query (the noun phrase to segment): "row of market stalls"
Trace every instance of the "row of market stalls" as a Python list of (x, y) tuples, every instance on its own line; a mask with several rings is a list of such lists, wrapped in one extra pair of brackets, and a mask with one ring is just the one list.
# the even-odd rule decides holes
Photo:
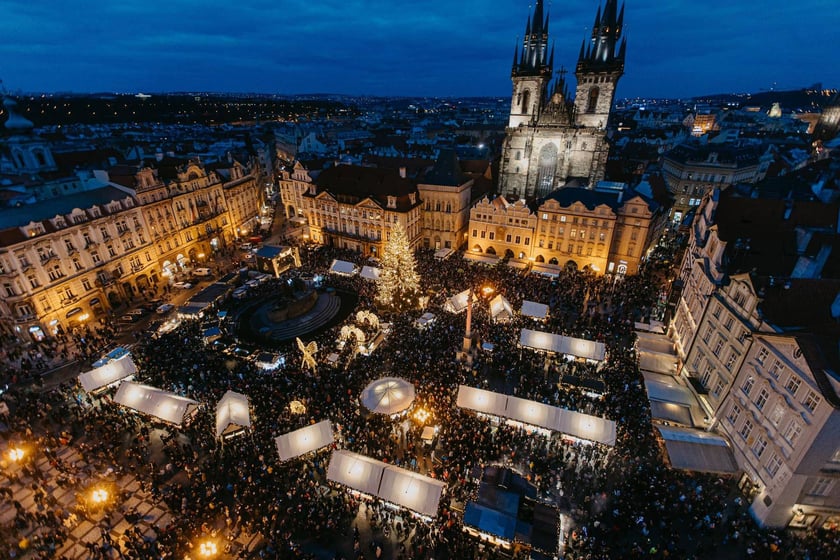
[(459, 388), (456, 402), (458, 407), (470, 410), (493, 417), (531, 426), (549, 432), (556, 432), (579, 439), (614, 446), (616, 439), (616, 425), (614, 421), (512, 396), (462, 385)]
[[(636, 350), (650, 406), (651, 416), (658, 431), (672, 467), (692, 471), (719, 473), (735, 473), (738, 469), (731, 447), (725, 437), (707, 430), (709, 418), (696, 394), (704, 398), (705, 388), (695, 380), (680, 377), (678, 358), (673, 343), (663, 332), (662, 324), (636, 323)], [(696, 391), (692, 391), (686, 384), (696, 382)]]
[(603, 343), (589, 340), (566, 336), (528, 329), (521, 329), (519, 345), (522, 347), (549, 353), (562, 355), (569, 358), (585, 360), (592, 363), (602, 363), (606, 357), (606, 348)]
[[(503, 295), (499, 294), (489, 301), (489, 306), (491, 317), (494, 321), (506, 321), (514, 318), (514, 311), (510, 302)], [(470, 294), (471, 290), (465, 290), (449, 298), (444, 302), (443, 309), (448, 312), (454, 314), (459, 314), (465, 311), (469, 304)], [(542, 321), (548, 317), (549, 309), (548, 305), (526, 300), (524, 300), (519, 312), (523, 316)], [(474, 303), (478, 298), (474, 293), (472, 297)]]
[(358, 274), (363, 278), (373, 281), (377, 281), (381, 273), (381, 269), (366, 265), (362, 266), (361, 269), (354, 263), (337, 259), (334, 259), (330, 267), (329, 272), (335, 274), (345, 276), (354, 276)]
[(375, 497), (392, 504), (403, 507), (425, 517), (432, 518), (437, 515), (440, 500), (446, 485), (441, 481), (346, 450), (337, 450), (332, 453), (327, 471), (327, 480), (345, 486), (356, 492)]

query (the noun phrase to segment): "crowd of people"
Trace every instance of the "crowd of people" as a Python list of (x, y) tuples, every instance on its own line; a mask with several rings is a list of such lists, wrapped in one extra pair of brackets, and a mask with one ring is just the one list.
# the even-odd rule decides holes
[[(475, 497), (482, 466), (500, 463), (520, 471), (537, 487), (539, 498), (557, 505), (564, 515), (560, 556), (568, 560), (632, 558), (840, 558), (840, 538), (817, 530), (803, 534), (762, 530), (752, 522), (734, 479), (671, 469), (655, 432), (634, 346), (633, 322), (654, 312), (659, 292), (652, 268), (624, 279), (565, 269), (555, 278), (527, 274), (507, 266), (471, 265), (455, 256), (443, 261), (421, 249), (416, 262), (436, 322), (420, 330), (414, 321), (422, 311), (393, 315), (375, 308), (376, 284), (360, 277), (328, 276), (329, 286), (358, 294), (358, 309), (374, 310), (391, 328), (376, 352), (331, 366), (322, 359), (336, 344), (340, 324), (313, 336), (321, 350), (317, 372), (304, 371), (293, 342), (285, 350), (286, 364), (269, 373), (203, 343), (203, 325), (189, 321), (170, 333), (141, 340), (132, 352), (141, 382), (191, 397), (206, 405), (183, 427), (166, 426), (118, 407), (105, 396), (88, 396), (72, 385), (47, 392), (12, 391), (11, 436), (36, 438), (44, 454), (69, 444), (91, 459), (92, 468), (131, 472), (143, 481), (143, 491), (164, 502), (173, 513), (172, 522), (155, 528), (152, 539), (131, 531), (112, 539), (105, 523), (102, 541), (88, 545), (89, 558), (110, 558), (115, 550), (128, 559), (195, 557), (195, 540), (208, 532), (222, 537), (233, 555), (232, 542), (243, 533), (262, 536), (262, 545), (254, 552), (241, 549), (240, 557), (283, 558), (392, 558), (396, 559), (516, 557), (466, 535), (458, 508)], [(326, 474), (331, 448), (345, 448), (442, 480), (447, 484), (437, 517), (429, 521), (327, 482)], [(618, 424), (616, 446), (605, 446), (489, 421), (454, 404), (459, 384), (483, 387), (613, 420)], [(470, 367), (454, 359), (464, 336), (464, 316), (445, 313), (441, 305), (455, 293), (489, 284), (518, 310), (525, 299), (550, 305), (550, 316), (543, 325), (518, 315), (505, 324), (492, 321), (485, 301), (473, 306), (473, 333), (494, 346), (493, 352), (479, 351)], [(421, 423), (366, 413), (358, 398), (369, 381), (386, 376), (398, 376), (415, 384), (418, 405), (431, 413), (425, 424), (440, 426), (435, 446), (420, 441)], [(598, 365), (552, 359), (546, 371), (546, 356), (517, 346), (519, 331), (524, 327), (603, 342), (607, 348), (607, 361)], [(13, 526), (3, 527), (0, 555), (21, 555), (14, 533), (40, 523), (46, 527), (26, 551), (34, 557), (50, 558), (65, 537), (68, 512), (53, 504), (37, 516), (17, 506)], [(276, 436), (325, 419), (332, 421), (337, 437), (333, 447), (280, 464), (273, 441)], [(246, 434), (220, 442), (215, 436), (215, 403), (230, 389), (250, 398), (252, 427)], [(303, 270), (324, 275), (335, 257), (360, 262), (358, 256), (331, 248), (302, 251)], [(565, 375), (600, 381), (604, 387), (603, 397), (559, 381)], [(47, 495), (49, 482), (30, 472), (31, 483)], [(256, 298), (279, 288), (268, 283), (251, 294)], [(68, 485), (80, 474), (62, 464)], [(305, 404), (303, 415), (289, 407), (292, 400)]]

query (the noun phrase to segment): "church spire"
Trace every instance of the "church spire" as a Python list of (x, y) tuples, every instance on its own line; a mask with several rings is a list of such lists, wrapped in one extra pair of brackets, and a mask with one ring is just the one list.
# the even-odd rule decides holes
[(513, 76), (547, 76), (550, 80), (552, 69), (551, 57), (548, 46), (548, 37), (549, 21), (545, 12), (543, 0), (537, 0), (534, 6), (534, 10), (526, 20), (525, 34), (522, 45), (522, 50), (519, 56), (519, 63), (514, 65)]
[(618, 9), (617, 0), (606, 0), (604, 6), (598, 8), (592, 30), (591, 37), (584, 51), (583, 45), (578, 63), (578, 72), (585, 71), (623, 71), (624, 57), (622, 53), (627, 49), (622, 47), (625, 43), (625, 38), (622, 38), (624, 17), (624, 4)]

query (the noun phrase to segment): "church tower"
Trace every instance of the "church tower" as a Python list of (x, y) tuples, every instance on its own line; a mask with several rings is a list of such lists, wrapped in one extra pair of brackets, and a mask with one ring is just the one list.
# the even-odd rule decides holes
[(626, 47), (626, 38), (622, 38), (624, 11), (624, 4), (617, 14), (617, 0), (607, 0), (603, 13), (599, 7), (593, 27), (590, 40), (582, 43), (575, 74), (577, 79), (575, 102), (576, 123), (581, 126), (602, 128), (606, 127), (619, 78), (623, 75)]
[(575, 73), (578, 83), (574, 100), (568, 95), (565, 73), (562, 69), (553, 83), (554, 47), (549, 48), (549, 18), (544, 13), (543, 0), (537, 0), (533, 12), (527, 19), (524, 41), (515, 48), (511, 74), (513, 89), (509, 119), (499, 172), (499, 193), (511, 199), (539, 199), (569, 184), (594, 186), (604, 178), (609, 149), (606, 128), (618, 80), (623, 73), (626, 44), (622, 37), (624, 8), (617, 10), (617, 0), (606, 0), (603, 10), (599, 7), (590, 43), (582, 46)]
[(547, 86), (552, 76), (552, 63), (549, 59), (548, 44), (548, 20), (543, 13), (543, 0), (537, 0), (533, 16), (528, 18), (521, 53), (517, 44), (515, 48), (511, 74), (513, 89), (509, 122), (509, 128), (514, 128), (535, 123), (545, 100)]

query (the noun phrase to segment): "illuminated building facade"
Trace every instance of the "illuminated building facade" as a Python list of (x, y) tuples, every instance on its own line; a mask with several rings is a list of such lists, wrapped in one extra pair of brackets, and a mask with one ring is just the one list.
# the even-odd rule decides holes
[(389, 237), (392, 225), (399, 221), (405, 230), (413, 249), (419, 246), (423, 229), (423, 208), (417, 186), (414, 181), (405, 177), (403, 171), (345, 165), (338, 165), (321, 172), (302, 197), (304, 209), (309, 223), (309, 234), (312, 241), (320, 244), (354, 250), (366, 255), (380, 256)]
[(635, 274), (644, 257), (661, 236), (665, 223), (665, 211), (658, 203), (622, 185), (609, 185), (593, 189), (569, 187), (555, 191), (546, 198), (531, 205), (522, 200), (510, 204), (502, 197), (481, 199), (471, 210), (469, 232), (469, 251), (475, 254), (486, 254), (551, 265), (568, 266), (597, 273)]
[(458, 249), (466, 240), (470, 214), (471, 193), (474, 180), (461, 173), (460, 163), (453, 149), (442, 149), (434, 166), (417, 186), (423, 203), (423, 224), (422, 235), (424, 247), (436, 249)]
[(575, 72), (577, 83), (574, 100), (570, 98), (563, 70), (552, 84), (554, 69), (553, 48), (549, 51), (549, 19), (544, 15), (543, 0), (537, 0), (532, 18), (528, 19), (521, 53), (518, 44), (514, 53), (511, 75), (513, 90), (509, 121), (501, 159), (499, 191), (505, 197), (530, 199), (544, 197), (556, 188), (564, 186), (569, 178), (578, 178), (593, 186), (604, 177), (609, 147), (606, 137), (606, 128), (618, 82), (624, 71), (626, 40), (622, 39), (624, 7), (619, 12), (616, 0), (607, 0), (603, 12), (599, 9), (595, 19), (590, 40), (582, 44)]

